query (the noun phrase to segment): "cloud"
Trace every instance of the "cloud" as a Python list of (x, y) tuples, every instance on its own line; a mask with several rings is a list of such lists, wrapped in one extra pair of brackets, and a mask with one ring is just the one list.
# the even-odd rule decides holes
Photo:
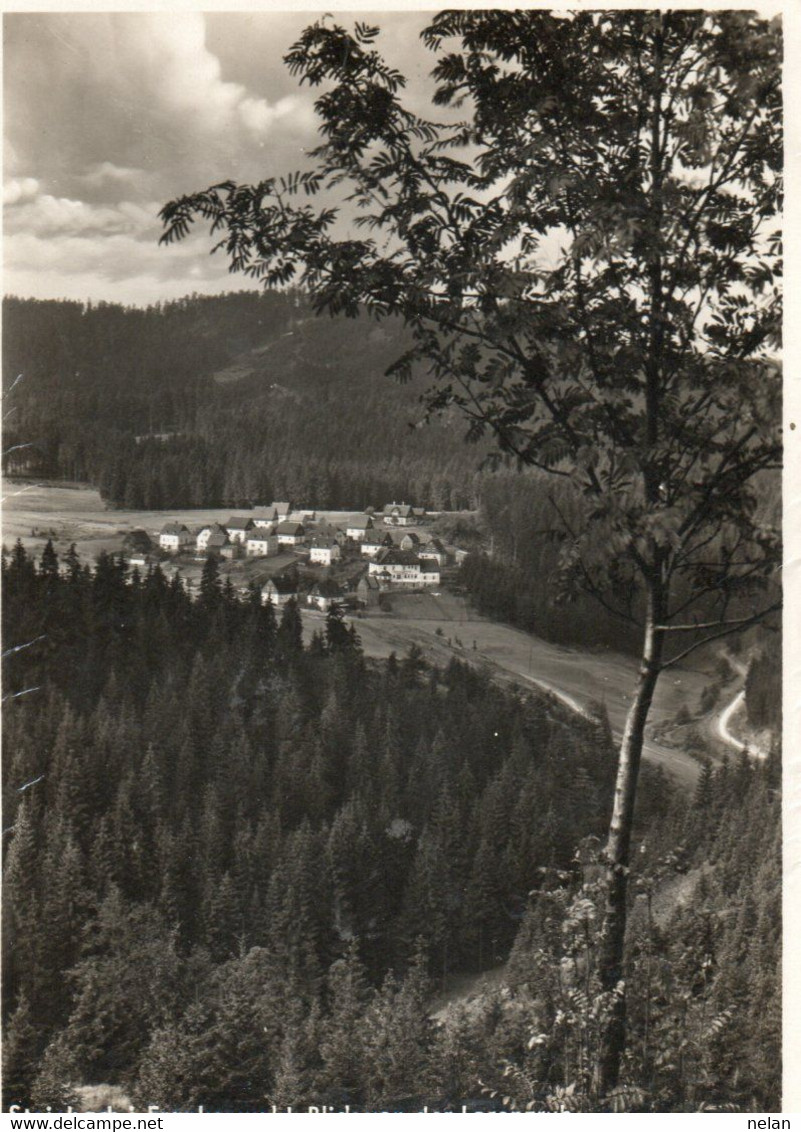
[(177, 246), (168, 254), (153, 240), (141, 240), (134, 233), (71, 234), (53, 238), (43, 234), (21, 232), (6, 237), (4, 243), (4, 277), (6, 293), (39, 298), (65, 298), (85, 301), (89, 299), (140, 305), (181, 297), (192, 291), (210, 294), (255, 287), (246, 277), (230, 275), (223, 257), (209, 257), (207, 244), (192, 240)]
[[(210, 293), (253, 286), (249, 280), (228, 274), (224, 256), (208, 257), (211, 242), (205, 230), (184, 244), (159, 249), (158, 211), (166, 200), (228, 178), (246, 182), (305, 166), (305, 152), (318, 141), (313, 105), (316, 93), (289, 75), (281, 59), (313, 13), (213, 13), (166, 11), (154, 12), (12, 12), (4, 16), (4, 84), (6, 113), (5, 286), (16, 294), (142, 303), (198, 290)], [(416, 58), (416, 37), (423, 16), (396, 14), (387, 30), (387, 48), (410, 61)]]
[(148, 176), (143, 170), (118, 166), (108, 160), (93, 165), (86, 173), (78, 175), (77, 179), (86, 185), (92, 188), (104, 186), (110, 183), (117, 185), (129, 185), (139, 183), (143, 177)]
[(3, 203), (10, 206), (26, 200), (32, 199), (39, 191), (39, 181), (31, 176), (21, 178), (14, 178), (6, 182), (3, 189)]
[(98, 206), (84, 201), (44, 194), (20, 199), (14, 208), (7, 210), (6, 232), (10, 234), (26, 233), (35, 236), (112, 235), (125, 233), (140, 238), (154, 238), (159, 229), (157, 220), (158, 206), (154, 203), (147, 206), (128, 201), (112, 206)]
[[(14, 152), (14, 173), (35, 176), (54, 195), (117, 199), (126, 192), (173, 195), (230, 176), (250, 178), (260, 173), (266, 145), (275, 143), (293, 151), (314, 137), (310, 92), (292, 93), (294, 83), (286, 79), (270, 98), (224, 76), (222, 62), (207, 44), (205, 16), (200, 12), (161, 12), (153, 13), (16, 13), (6, 17), (5, 86), (8, 152)], [(275, 59), (265, 60), (265, 70), (280, 66), (279, 47)]]

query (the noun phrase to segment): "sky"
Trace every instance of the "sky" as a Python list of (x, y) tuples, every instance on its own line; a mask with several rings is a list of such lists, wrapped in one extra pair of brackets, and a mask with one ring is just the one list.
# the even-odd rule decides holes
[[(314, 12), (160, 12), (21, 12), (4, 14), (4, 292), (21, 296), (145, 304), (177, 298), (193, 292), (213, 294), (255, 284), (229, 272), (223, 255), (209, 256), (212, 240), (201, 230), (184, 243), (159, 248), (159, 208), (170, 199), (226, 179), (249, 182), (309, 165), (304, 153), (317, 143), (312, 91), (298, 86), (281, 59), (306, 25), (318, 17)], [(433, 60), (417, 38), (427, 19), (425, 12), (358, 13), (358, 18), (382, 26), (381, 45), (387, 58), (409, 76), (412, 101), (423, 103)], [(354, 18), (339, 12), (336, 21), (351, 27)]]

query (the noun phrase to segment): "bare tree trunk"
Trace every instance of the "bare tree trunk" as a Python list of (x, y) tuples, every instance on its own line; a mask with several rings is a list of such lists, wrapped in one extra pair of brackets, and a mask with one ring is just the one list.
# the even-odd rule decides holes
[(661, 623), (663, 600), (661, 583), (655, 581), (649, 588), (643, 651), (636, 692), (628, 714), (620, 749), (614, 803), (605, 855), (607, 865), (605, 914), (600, 947), (599, 966), (602, 990), (615, 993), (614, 1003), (601, 1040), (598, 1060), (594, 1074), (594, 1091), (599, 1098), (605, 1097), (618, 1083), (621, 1059), (625, 1045), (626, 1011), (625, 989), (622, 983), (627, 910), (627, 895), (631, 837), (638, 779), (646, 724), (661, 666), (664, 633), (654, 628)]

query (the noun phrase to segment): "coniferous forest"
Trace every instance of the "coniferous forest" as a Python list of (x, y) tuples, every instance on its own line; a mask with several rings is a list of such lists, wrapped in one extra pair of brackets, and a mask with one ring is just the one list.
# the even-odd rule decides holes
[(464, 423), (447, 418), (426, 429), (412, 428), (424, 415), (418, 400), (426, 382), (419, 377), (405, 385), (381, 378), (408, 343), (400, 322), (390, 320), (379, 326), (366, 320), (317, 320), (301, 292), (241, 292), (218, 297), (195, 296), (142, 309), (106, 304), (8, 299), (3, 300), (3, 389), (14, 386), (14, 413), (5, 428), (4, 470), (38, 477), (92, 482), (111, 506), (134, 508), (225, 507), (287, 498), (302, 507), (356, 510), (397, 498), (431, 508), (449, 510), (477, 506), (481, 450), (463, 445)]
[[(365, 660), (356, 631), (334, 606), (321, 630), (304, 642), (298, 610), (291, 602), (282, 613), (223, 588), (211, 559), (196, 602), (156, 567), (143, 576), (105, 555), (92, 570), (72, 553), (60, 564), (51, 547), (36, 561), (18, 544), (3, 559), (5, 691), (4, 1103), (63, 1109), (85, 1085), (118, 1085), (136, 1106), (173, 1110), (262, 1111), (271, 1105), (348, 1104), (361, 1111), (478, 1105), (545, 1111), (588, 1108), (590, 1066), (607, 1003), (596, 982), (599, 905), (597, 849), (608, 819), (616, 756), (605, 719), (583, 720), (548, 700), (500, 688), (467, 663), (432, 668), (415, 649), (383, 662)], [(778, 765), (743, 760), (703, 768), (691, 805), (652, 771), (640, 799), (627, 971), (631, 1031), (616, 1106), (626, 1111), (771, 1110), (780, 1106), (780, 805)], [(501, 987), (470, 1004), (437, 1009), (437, 997), (452, 976), (494, 968), (509, 959)]]

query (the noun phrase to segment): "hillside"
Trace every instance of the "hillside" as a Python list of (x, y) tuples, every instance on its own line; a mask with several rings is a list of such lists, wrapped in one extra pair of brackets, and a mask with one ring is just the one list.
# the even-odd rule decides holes
[(463, 443), (464, 424), (447, 418), (420, 429), (423, 375), (402, 386), (384, 374), (408, 345), (399, 323), (316, 318), (298, 294), (251, 293), (187, 299), (144, 309), (6, 298), (3, 310), (3, 386), (8, 399), (5, 470), (12, 473), (92, 483), (114, 505), (142, 508), (224, 506), (280, 498), (315, 507), (360, 508), (395, 496), (442, 510), (476, 506), (480, 451)]

